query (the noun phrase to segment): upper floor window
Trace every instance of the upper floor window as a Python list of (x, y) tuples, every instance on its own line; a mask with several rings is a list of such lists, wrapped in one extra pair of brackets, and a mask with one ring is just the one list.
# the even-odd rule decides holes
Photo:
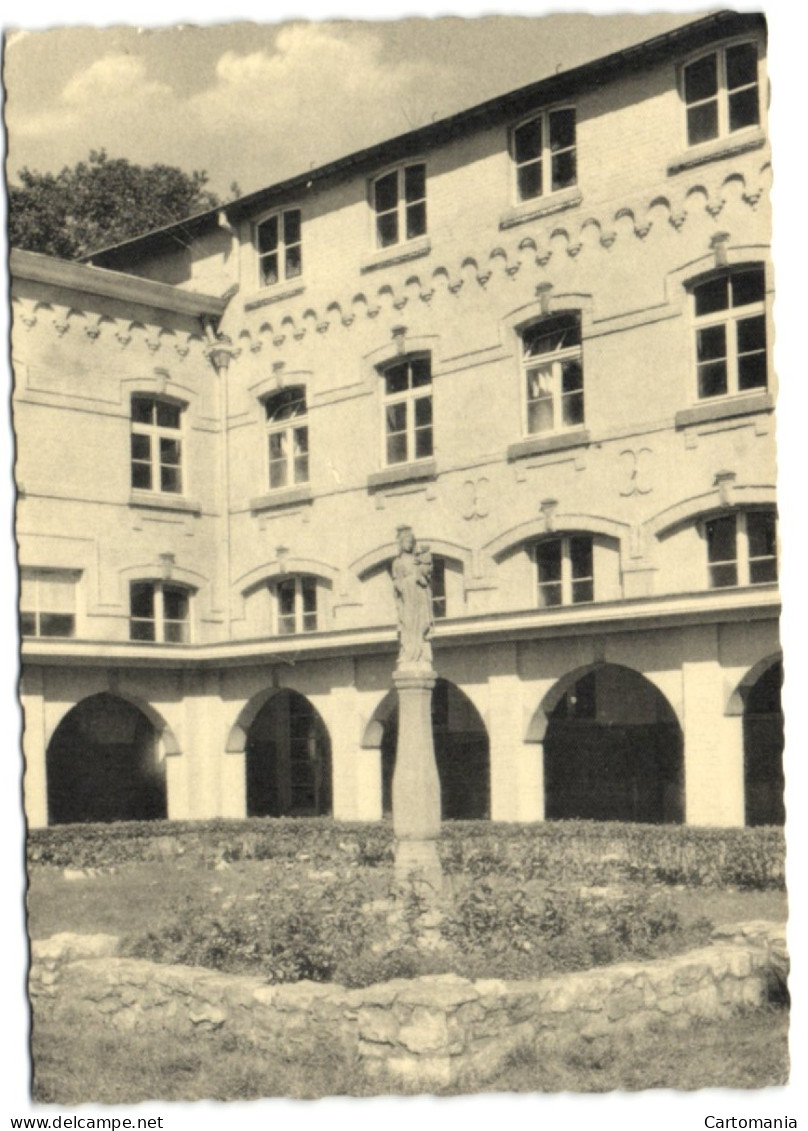
[(292, 209), (274, 214), (257, 225), (256, 234), (259, 264), (259, 280), (261, 286), (271, 286), (283, 280), (289, 280), (302, 275), (301, 213), (299, 209)]
[(693, 294), (696, 329), (696, 343), (698, 382), (698, 397), (702, 399), (730, 395), (767, 387), (767, 357), (765, 295), (765, 273), (762, 265), (725, 271), (694, 287)]
[(429, 355), (421, 355), (384, 367), (382, 374), (385, 385), (385, 457), (388, 466), (428, 458), (433, 455), (433, 431), (431, 362)]
[(182, 493), (181, 452), (181, 407), (177, 403), (146, 395), (134, 395), (131, 401), (131, 483), (133, 488), (170, 493)]
[(593, 537), (586, 534), (573, 534), (541, 540), (535, 548), (538, 582), (538, 602), (540, 609), (566, 604), (588, 603), (594, 600)]
[(265, 404), (268, 440), (268, 450), (269, 488), (274, 489), (309, 482), (309, 456), (306, 393), (305, 386), (290, 386), (279, 391), (266, 399)]
[(189, 593), (186, 588), (160, 581), (139, 581), (130, 583), (130, 640), (170, 643), (189, 643), (190, 609)]
[(755, 43), (742, 43), (722, 48), (701, 57), (683, 67), (683, 85), (686, 108), (688, 145), (693, 145), (730, 134), (747, 127), (757, 125), (760, 119), (759, 106), (758, 53)]
[(291, 635), (316, 631), (318, 626), (317, 593), (317, 582), (313, 576), (302, 575), (285, 578), (275, 583), (277, 635)]
[(68, 571), (44, 570), (22, 568), (20, 574), (20, 606), (21, 632), (23, 636), (40, 637), (71, 637), (75, 635), (76, 615), (76, 574)]
[(516, 174), (516, 192), (518, 201), (530, 200), (575, 185), (577, 180), (576, 135), (576, 113), (574, 108), (561, 108), (544, 112), (515, 128), (512, 134), (512, 153)]
[(705, 522), (709, 578), (709, 586), (714, 588), (761, 584), (777, 580), (776, 516), (772, 510), (749, 510), (718, 517)]
[(426, 234), (427, 227), (426, 210), (426, 166), (422, 162), (399, 167), (373, 181), (372, 191), (377, 247), (385, 248)]
[(579, 426), (584, 423), (584, 401), (580, 314), (576, 312), (563, 312), (542, 319), (521, 331), (522, 357), (525, 384), (526, 430), (528, 434), (551, 432)]
[(434, 619), (444, 619), (447, 615), (446, 566), (446, 560), (440, 556), (433, 556), (432, 563), (431, 585), (432, 599), (432, 610)]

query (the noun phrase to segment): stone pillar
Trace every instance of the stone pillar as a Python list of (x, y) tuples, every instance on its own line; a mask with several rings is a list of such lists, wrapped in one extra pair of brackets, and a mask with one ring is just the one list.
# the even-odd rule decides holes
[(25, 668), (20, 686), (20, 698), (23, 714), (24, 786), (24, 801), (27, 821), (30, 828), (46, 827), (48, 823), (44, 696), (44, 685), (42, 668)]
[(725, 691), (722, 671), (717, 659), (702, 660), (682, 664), (684, 719), (685, 820), (690, 825), (731, 827), (744, 825), (743, 719), (739, 716), (725, 715)]
[(397, 690), (399, 716), (396, 761), (392, 787), (393, 823), (396, 845), (395, 871), (397, 880), (405, 881), (414, 876), (424, 880), (438, 893), (441, 888), (441, 870), (437, 847), (441, 816), (440, 787), (435, 757), (432, 731), (431, 696), (438, 675), (430, 666), (400, 666), (392, 675)]

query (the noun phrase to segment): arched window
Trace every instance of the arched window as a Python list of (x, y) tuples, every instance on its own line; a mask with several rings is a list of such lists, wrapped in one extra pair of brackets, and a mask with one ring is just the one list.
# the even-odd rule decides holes
[(293, 279), (301, 275), (302, 267), (301, 213), (299, 209), (292, 209), (276, 213), (260, 222), (256, 228), (256, 241), (259, 265), (259, 282), (262, 287), (271, 286), (281, 281)]
[(307, 417), (306, 391), (303, 385), (295, 385), (279, 390), (265, 400), (268, 443), (268, 476), (270, 490), (309, 482), (309, 443)]
[(762, 584), (777, 581), (776, 515), (772, 509), (760, 509), (721, 515), (706, 521), (704, 527), (707, 548), (708, 582), (710, 588), (718, 588)]
[(762, 263), (723, 270), (692, 287), (696, 341), (697, 395), (699, 400), (736, 395), (767, 388), (768, 365), (765, 299), (765, 272)]
[(589, 534), (569, 534), (561, 536), (543, 539), (536, 544), (534, 550), (537, 574), (538, 605), (541, 609), (560, 605), (588, 603), (594, 601), (594, 568), (593, 537)]
[(292, 635), (314, 632), (318, 630), (318, 588), (317, 579), (309, 574), (281, 578), (272, 585), (275, 602), (275, 630), (277, 635)]
[(145, 641), (176, 644), (190, 643), (190, 591), (185, 587), (161, 581), (135, 581), (130, 584), (130, 639), (134, 641)]
[(431, 360), (428, 354), (409, 357), (385, 366), (380, 370), (384, 383), (384, 428), (385, 460), (387, 465), (401, 464), (433, 457), (433, 416)]
[(136, 394), (131, 398), (131, 484), (133, 489), (178, 494), (183, 492), (181, 456), (182, 442), (182, 407), (179, 403), (150, 395)]
[(527, 435), (559, 432), (580, 427), (584, 425), (584, 386), (580, 312), (566, 311), (547, 316), (523, 328), (520, 332), (525, 403), (525, 431)]

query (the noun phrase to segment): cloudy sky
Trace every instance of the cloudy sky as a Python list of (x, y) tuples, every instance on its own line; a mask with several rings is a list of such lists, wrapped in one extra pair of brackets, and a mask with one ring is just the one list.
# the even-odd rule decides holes
[(213, 189), (226, 196), (234, 180), (244, 193), (553, 73), (668, 30), (694, 16), (669, 11), (665, 14), (598, 15), (558, 14), (547, 17), (417, 18), (404, 20), (296, 22), (151, 29), (78, 27), (8, 32), (5, 52), (6, 116), (9, 133), (8, 173), (12, 182), (21, 166), (52, 172), (83, 158), (95, 147), (144, 164), (159, 161), (208, 171)]

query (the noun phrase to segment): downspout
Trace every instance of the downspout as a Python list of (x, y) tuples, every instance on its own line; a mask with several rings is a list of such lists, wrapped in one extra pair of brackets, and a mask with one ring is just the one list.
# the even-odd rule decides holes
[(240, 351), (232, 346), (229, 338), (215, 332), (210, 320), (205, 321), (205, 331), (208, 342), (205, 354), (211, 362), (219, 379), (219, 414), (221, 423), (220, 464), (221, 501), (222, 510), (220, 543), (222, 552), (224, 597), (223, 596), (226, 638), (229, 642), (232, 634), (231, 589), (231, 549), (229, 450), (229, 398), (228, 373), (230, 361), (238, 356)]

